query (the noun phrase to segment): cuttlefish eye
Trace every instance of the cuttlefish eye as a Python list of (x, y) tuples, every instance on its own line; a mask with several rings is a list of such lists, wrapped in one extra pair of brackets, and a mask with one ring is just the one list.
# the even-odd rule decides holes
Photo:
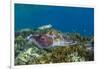
[(44, 38), (41, 38), (41, 40), (44, 40)]

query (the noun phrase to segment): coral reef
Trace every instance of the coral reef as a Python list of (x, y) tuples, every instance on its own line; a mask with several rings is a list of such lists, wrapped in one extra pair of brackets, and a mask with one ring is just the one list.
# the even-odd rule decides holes
[[(15, 50), (15, 65), (22, 65), (37, 64), (55, 63), (60, 63), (75, 62), (89, 61), (93, 61), (94, 59), (94, 41), (93, 36), (83, 36), (78, 33), (63, 33), (52, 28), (47, 28), (49, 29), (29, 29), (26, 31), (27, 30), (23, 30), (15, 32), (15, 46), (14, 44)], [(64, 35), (62, 36), (66, 39), (69, 39), (70, 41), (70, 39), (74, 41), (77, 41), (78, 43), (74, 45), (58, 46), (56, 46), (48, 48), (40, 48), (33, 42), (31, 42), (27, 40), (27, 36), (29, 36), (31, 34), (37, 35), (37, 34), (41, 35), (49, 33), (51, 33), (51, 32), (57, 35), (62, 34)], [(59, 37), (58, 37), (59, 39), (61, 38)]]

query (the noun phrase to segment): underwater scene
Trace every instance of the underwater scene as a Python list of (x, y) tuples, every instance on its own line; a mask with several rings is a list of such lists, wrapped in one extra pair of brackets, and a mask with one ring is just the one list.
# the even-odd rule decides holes
[(60, 6), (41, 5), (29, 4), (20, 4), (16, 3), (15, 5), (14, 3), (14, 28), (15, 26), (14, 31), (14, 64), (17, 65), (25, 65), (42, 64), (61, 63), (79, 62), (94, 61), (94, 8), (78, 7)]

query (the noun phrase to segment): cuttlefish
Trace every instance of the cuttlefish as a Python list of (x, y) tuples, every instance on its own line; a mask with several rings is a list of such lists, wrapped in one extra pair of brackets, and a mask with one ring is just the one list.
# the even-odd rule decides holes
[(65, 46), (74, 45), (78, 43), (75, 41), (69, 40), (71, 41), (67, 40), (55, 40), (54, 37), (48, 37), (50, 36), (43, 34), (45, 35), (32, 35), (32, 34), (28, 36), (27, 39), (28, 40), (34, 43), (40, 48), (48, 48), (58, 46)]

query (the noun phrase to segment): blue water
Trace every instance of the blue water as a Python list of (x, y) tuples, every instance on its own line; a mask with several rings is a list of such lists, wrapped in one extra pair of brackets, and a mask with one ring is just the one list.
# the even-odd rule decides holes
[(53, 6), (41, 5), (37, 5), (21, 4), (15, 4), (15, 31), (17, 31), (24, 28), (36, 28), (43, 25), (52, 24), (54, 28), (55, 28), (63, 32), (76, 32), (81, 34), (82, 35), (94, 35), (94, 10), (93, 8), (89, 8), (75, 7), (67, 7)]

